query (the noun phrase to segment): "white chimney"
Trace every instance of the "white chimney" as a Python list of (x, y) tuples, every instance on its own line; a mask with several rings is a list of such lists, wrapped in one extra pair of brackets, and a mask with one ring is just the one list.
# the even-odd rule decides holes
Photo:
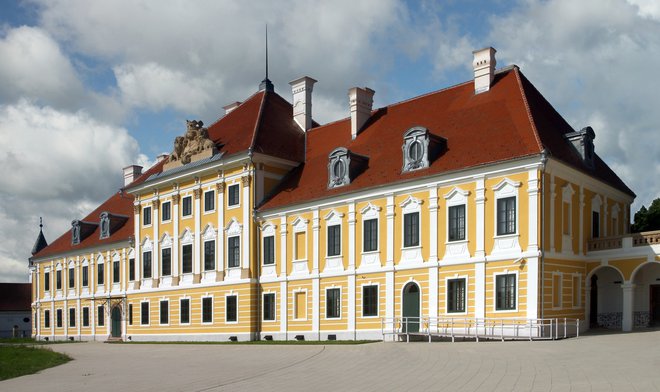
[(131, 165), (124, 168), (123, 167), (124, 181), (124, 186), (126, 186), (133, 182), (138, 177), (142, 174), (142, 166), (136, 165)]
[(223, 107), (223, 108), (225, 111), (225, 115), (228, 114), (239, 106), (242, 103), (237, 101), (230, 104)]
[(474, 58), (473, 62), (475, 95), (489, 90), (493, 82), (496, 63), (495, 55), (496, 51), (493, 47), (489, 47), (474, 51), (473, 52)]
[(364, 88), (354, 87), (349, 90), (349, 101), (351, 117), (351, 133), (353, 141), (361, 130), (361, 129), (370, 117), (373, 104), (373, 98), (375, 91), (366, 87)]
[(312, 99), (313, 85), (318, 81), (307, 76), (304, 76), (289, 83), (292, 89), (293, 101), (293, 116), (295, 121), (302, 130), (306, 131), (310, 129), (312, 125)]

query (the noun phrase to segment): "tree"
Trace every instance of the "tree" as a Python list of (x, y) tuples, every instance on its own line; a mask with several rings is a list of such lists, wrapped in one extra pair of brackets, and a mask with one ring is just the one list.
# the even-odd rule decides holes
[(638, 212), (635, 213), (634, 218), (634, 222), (632, 226), (632, 232), (639, 232), (656, 230), (660, 230), (660, 198), (656, 198), (652, 203), (648, 209), (644, 206), (641, 207)]

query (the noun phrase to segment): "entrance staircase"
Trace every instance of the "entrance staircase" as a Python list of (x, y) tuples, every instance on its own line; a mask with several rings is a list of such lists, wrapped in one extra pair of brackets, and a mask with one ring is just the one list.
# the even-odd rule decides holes
[(114, 337), (111, 335), (109, 335), (106, 340), (105, 343), (114, 343), (123, 342), (123, 339), (120, 337)]

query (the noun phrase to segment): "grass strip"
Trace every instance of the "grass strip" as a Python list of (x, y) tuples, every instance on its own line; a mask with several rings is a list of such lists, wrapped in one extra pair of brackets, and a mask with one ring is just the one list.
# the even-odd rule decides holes
[(72, 359), (65, 354), (59, 353), (46, 348), (22, 345), (4, 345), (0, 347), (0, 380), (4, 380), (30, 374), (33, 374), (41, 370), (64, 364)]

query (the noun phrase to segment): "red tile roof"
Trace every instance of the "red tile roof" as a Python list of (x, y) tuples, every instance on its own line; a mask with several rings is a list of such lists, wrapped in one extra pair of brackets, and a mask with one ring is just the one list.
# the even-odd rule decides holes
[[(81, 220), (83, 221), (97, 224), (95, 230), (85, 238), (77, 245), (72, 245), (71, 240), (71, 230), (67, 231), (49, 245), (34, 255), (34, 259), (57, 255), (65, 252), (78, 251), (88, 248), (127, 240), (134, 234), (133, 219), (133, 205), (134, 197), (130, 194), (120, 191), (113, 195), (85, 217)], [(107, 238), (100, 239), (100, 228), (98, 224), (100, 220), (100, 214), (105, 211), (115, 214), (129, 217), (124, 224)], [(162, 171), (164, 160), (157, 163), (137, 178), (130, 186), (136, 185), (144, 181), (151, 175)]]
[[(544, 148), (553, 156), (582, 170), (586, 168), (577, 155), (563, 138), (563, 134), (574, 131), (520, 72), (516, 66), (497, 73), (492, 87), (488, 92), (475, 95), (472, 81), (375, 110), (355, 140), (351, 140), (350, 118), (345, 119), (309, 130), (307, 138), (307, 156), (304, 164), (296, 168), (260, 208), (265, 210), (380, 186), (387, 184), (540, 154)], [(447, 150), (431, 163), (429, 168), (402, 174), (402, 155), (403, 133), (415, 126), (426, 127), (430, 133), (447, 139)], [(327, 168), (329, 152), (338, 147), (344, 147), (355, 153), (369, 157), (368, 168), (351, 181), (349, 185), (331, 189), (327, 189)], [(628, 194), (635, 195), (598, 157), (596, 170), (588, 172)]]
[(31, 311), (31, 283), (0, 283), (0, 311)]

